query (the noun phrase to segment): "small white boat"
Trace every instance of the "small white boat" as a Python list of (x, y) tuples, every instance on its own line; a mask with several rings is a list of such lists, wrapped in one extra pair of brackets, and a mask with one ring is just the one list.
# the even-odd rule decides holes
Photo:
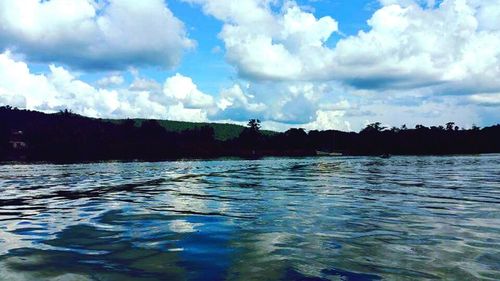
[(316, 155), (319, 156), (342, 156), (343, 154), (339, 152), (330, 152), (320, 151), (316, 151)]

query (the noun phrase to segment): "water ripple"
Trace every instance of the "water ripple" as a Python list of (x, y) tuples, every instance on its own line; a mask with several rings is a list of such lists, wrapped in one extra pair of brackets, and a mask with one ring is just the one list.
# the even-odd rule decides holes
[(495, 155), (446, 157), (395, 157), (384, 159), (367, 157), (311, 158), (284, 159), (270, 158), (253, 161), (234, 160), (143, 163), (106, 163), (63, 165), (0, 165), (0, 279), (11, 280), (279, 280), (500, 280), (500, 155)]

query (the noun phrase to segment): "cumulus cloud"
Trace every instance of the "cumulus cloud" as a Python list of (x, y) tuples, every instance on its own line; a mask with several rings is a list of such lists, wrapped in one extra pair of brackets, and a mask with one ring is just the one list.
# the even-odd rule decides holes
[(229, 119), (239, 121), (244, 121), (253, 118), (257, 118), (262, 116), (267, 108), (266, 104), (259, 102), (255, 102), (255, 96), (244, 92), (240, 85), (236, 84), (230, 88), (222, 90), (217, 101), (217, 105), (218, 111), (211, 117), (219, 119)]
[(193, 47), (195, 43), (188, 37), (183, 23), (175, 17), (162, 0), (135, 1), (131, 0), (52, 0), (48, 1), (30, 0), (2, 0), (0, 4), (0, 25), (3, 29), (0, 33), (0, 49), (7, 49), (23, 55), (30, 61), (60, 63), (76, 68), (91, 69), (122, 69), (132, 66), (157, 66), (170, 68), (178, 64), (184, 51)]
[[(64, 107), (93, 116), (140, 117), (166, 118), (180, 120), (224, 120), (243, 121), (253, 117), (265, 120), (264, 124), (276, 128), (295, 126), (311, 129), (359, 129), (370, 122), (421, 124), (427, 125), (455, 121), (459, 124), (481, 123), (481, 110), (492, 110), (499, 105), (500, 77), (500, 7), (497, 0), (380, 0), (380, 5), (368, 21), (366, 30), (347, 36), (340, 35), (342, 27), (330, 16), (316, 17), (313, 11), (300, 6), (295, 1), (255, 0), (182, 0), (202, 7), (203, 11), (224, 23), (219, 35), (224, 48), (214, 48), (214, 52), (225, 52), (227, 61), (237, 70), (238, 76), (233, 86), (226, 87), (216, 96), (207, 95), (188, 77), (177, 74), (161, 82), (142, 76), (132, 67), (133, 82), (127, 84), (119, 74), (107, 76), (91, 85), (79, 80), (77, 75), (62, 67), (51, 66), (49, 74), (41, 75), (30, 72), (26, 64), (15, 60), (8, 53), (0, 56), (0, 63), (4, 66), (0, 84), (0, 103), (23, 104), (32, 109), (53, 110)], [(174, 66), (184, 50), (193, 46), (181, 22), (175, 18), (162, 1), (103, 1), (75, 0), (77, 6), (58, 16), (68, 3), (61, 0), (41, 1), (7, 1), (0, 2), (0, 23), (6, 32), (0, 34), (0, 46), (31, 61), (55, 61), (79, 68), (125, 68), (144, 65)], [(489, 113), (491, 119), (499, 114)]]
[(316, 113), (316, 117), (314, 121), (308, 123), (303, 126), (305, 129), (312, 130), (329, 130), (333, 129), (345, 131), (352, 131), (351, 123), (344, 119), (345, 111), (332, 111), (318, 110)]
[[(373, 116), (360, 116), (349, 119), (353, 124), (358, 123), (358, 127), (370, 123), (378, 121), (390, 125), (396, 126), (405, 124), (411, 128), (418, 124), (422, 124), (427, 126), (438, 125), (443, 125), (451, 121), (455, 122), (458, 126), (470, 128), (474, 123), (477, 124), (481, 123), (482, 117), (477, 107), (473, 104), (465, 104), (453, 97), (441, 97), (437, 99), (424, 100), (417, 105), (403, 105), (380, 101), (370, 104), (364, 105), (361, 107), (375, 113)], [(397, 120), (394, 119), (397, 115)]]
[[(339, 103), (330, 109), (317, 109), (314, 120), (305, 124), (298, 124), (298, 126), (308, 129), (333, 129), (349, 131), (358, 130), (373, 122), (380, 122), (389, 126), (394, 126), (398, 127), (404, 124), (411, 128), (418, 124), (428, 126), (443, 125), (451, 121), (455, 122), (458, 126), (469, 128), (474, 124), (481, 124), (485, 118), (474, 103), (465, 103), (452, 97), (448, 96), (427, 100), (421, 101), (416, 104), (403, 104), (381, 99), (377, 100), (367, 100), (361, 101), (357, 104), (351, 104), (345, 101)], [(498, 113), (491, 113), (489, 118), (498, 118)]]
[(210, 107), (214, 105), (214, 101), (212, 96), (202, 93), (198, 88), (193, 82), (191, 78), (182, 75), (177, 73), (175, 76), (171, 77), (166, 80), (163, 88), (164, 96), (169, 98), (175, 100), (182, 102), (185, 107), (189, 108), (206, 108)]
[[(252, 92), (254, 103), (264, 103), (266, 110), (261, 112), (245, 110), (246, 114), (239, 114), (240, 118), (253, 114), (271, 122), (280, 122), (304, 125), (311, 128), (322, 128), (328, 123), (333, 127), (358, 128), (368, 121), (377, 118), (388, 120), (388, 116), (373, 114), (378, 111), (386, 113), (394, 110), (402, 115), (409, 124), (411, 113), (416, 119), (441, 121), (448, 118), (453, 119), (452, 108), (477, 121), (478, 115), (472, 113), (473, 105), (459, 106), (466, 101), (484, 105), (496, 105), (496, 94), (500, 89), (500, 7), (497, 0), (446, 0), (442, 1), (422, 0), (380, 0), (381, 5), (367, 22), (368, 29), (339, 39), (335, 45), (329, 43), (336, 33), (341, 34), (341, 26), (329, 16), (319, 18), (293, 1), (245, 0), (236, 2), (227, 0), (183, 0), (201, 6), (204, 12), (224, 23), (218, 37), (224, 42), (227, 61), (237, 69), (240, 78), (250, 84), (243, 92)], [(428, 98), (446, 96), (448, 108), (432, 103), (425, 104)], [(366, 100), (357, 107), (338, 104), (342, 99), (339, 94), (347, 96), (346, 100)], [(231, 106), (227, 106), (225, 116), (238, 116), (238, 112), (232, 112)], [(375, 107), (369, 104), (378, 102), (381, 98), (386, 100)], [(453, 98), (459, 95), (471, 97), (463, 99)], [(342, 119), (352, 120), (351, 124), (345, 124)], [(433, 109), (432, 115), (426, 107)]]
[(470, 96), (469, 99), (474, 103), (487, 106), (499, 106), (500, 108), (500, 93), (490, 93), (488, 94), (475, 94)]
[[(51, 112), (69, 108), (76, 113), (92, 117), (115, 118), (132, 118), (136, 117), (181, 120), (188, 121), (207, 121), (208, 108), (211, 104), (211, 97), (197, 90), (197, 88), (189, 78), (178, 75), (166, 79), (164, 86), (164, 92), (156, 92), (145, 87), (140, 90), (137, 86), (131, 91), (133, 84), (128, 87), (115, 87), (111, 89), (95, 87), (81, 80), (65, 68), (53, 65), (49, 65), (50, 73), (46, 74), (35, 74), (31, 72), (27, 64), (13, 59), (11, 54), (4, 53), (0, 55), (0, 104), (16, 106), (22, 108)], [(181, 93), (175, 93), (178, 89)]]
[(136, 73), (135, 75), (134, 73), (134, 78), (133, 82), (129, 85), (129, 90), (132, 91), (138, 92), (143, 91), (154, 93), (161, 95), (163, 90), (162, 87), (163, 87), (160, 83), (153, 79), (148, 78), (140, 77), (138, 73)]
[(302, 79), (309, 77), (327, 64), (331, 56), (330, 51), (323, 46), (333, 32), (339, 31), (337, 21), (328, 16), (318, 19), (311, 13), (303, 10), (294, 2), (288, 1), (282, 6), (279, 13), (274, 13), (270, 5), (276, 1), (262, 0), (244, 0), (235, 2), (230, 0), (213, 1), (207, 0), (183, 0), (187, 2), (202, 5), (204, 12), (211, 15), (224, 22), (223, 28), (219, 35), (224, 42), (228, 61), (236, 66), (241, 76), (248, 78), (262, 80)]
[(118, 74), (114, 74), (112, 75), (106, 76), (102, 78), (97, 81), (97, 85), (102, 88), (105, 88), (113, 86), (118, 86), (124, 83), (124, 77)]
[(328, 95), (332, 90), (326, 85), (307, 82), (271, 83), (253, 83), (244, 84), (236, 84), (230, 88), (222, 90), (219, 95), (217, 105), (219, 110), (213, 118), (231, 119), (241, 121), (251, 118), (259, 118), (263, 120), (293, 124), (307, 123), (311, 121), (320, 107), (324, 100), (332, 101)]
[[(202, 92), (190, 78), (179, 74), (167, 78), (163, 84), (137, 76), (129, 85), (123, 85), (110, 88), (103, 88), (86, 83), (65, 68), (51, 65), (49, 74), (34, 74), (24, 62), (16, 61), (10, 53), (0, 54), (0, 104), (8, 104), (19, 107), (50, 112), (68, 108), (77, 113), (93, 117), (112, 118), (121, 118), (134, 117), (196, 121), (221, 120), (244, 121), (250, 118), (261, 118), (265, 127), (284, 131), (291, 126), (309, 129), (324, 129), (357, 130), (371, 122), (379, 121), (396, 126), (405, 123), (410, 126), (420, 123), (425, 125), (442, 124), (454, 120), (461, 126), (469, 126), (473, 123), (480, 124), (482, 120), (476, 108), (486, 106), (490, 108), (500, 105), (500, 100), (497, 93), (476, 94), (468, 98), (468, 102), (449, 96), (422, 101), (417, 98), (403, 103), (396, 93), (386, 92), (383, 97), (375, 93), (341, 90), (338, 85), (305, 82), (283, 83), (238, 84), (223, 90), (214, 98)], [(498, 118), (498, 113), (492, 112), (490, 118)], [(394, 116), (398, 119), (395, 125)], [(274, 97), (267, 100), (266, 96)]]
[(246, 0), (236, 3), (230, 1), (184, 0), (188, 2), (200, 4), (205, 12), (224, 22), (223, 28), (219, 35), (225, 44), (227, 60), (237, 68), (242, 78), (258, 81), (268, 80), (309, 81), (341, 81), (356, 88), (367, 89), (410, 89), (440, 85), (439, 91), (447, 91), (445, 85), (452, 87), (475, 86), (500, 88), (500, 35), (499, 5), (497, 0), (478, 1), (444, 0), (437, 8), (435, 1), (427, 1), (428, 9), (411, 0), (386, 0), (368, 21), (369, 30), (339, 40), (335, 47), (329, 47), (327, 41), (338, 29), (338, 23), (330, 17), (316, 18), (312, 13), (305, 11), (293, 1), (286, 1), (278, 12), (271, 8), (274, 1), (258, 0)]
[[(395, 4), (386, 6), (375, 12), (368, 23), (372, 30), (360, 33), (340, 41), (334, 51), (334, 63), (331, 67), (332, 72), (348, 83), (358, 88), (399, 89), (409, 89), (437, 85), (436, 91), (443, 92), (448, 88), (467, 88), (463, 92), (467, 94), (477, 90), (477, 86), (486, 88), (500, 87), (500, 50), (496, 47), (500, 42), (500, 33), (489, 25), (482, 25), (481, 18), (476, 16), (479, 9), (488, 8), (488, 1), (475, 4), (462, 0), (450, 0), (442, 2), (438, 9), (425, 9), (415, 4), (404, 6)], [(498, 9), (498, 5), (493, 5), (489, 2), (492, 9)]]

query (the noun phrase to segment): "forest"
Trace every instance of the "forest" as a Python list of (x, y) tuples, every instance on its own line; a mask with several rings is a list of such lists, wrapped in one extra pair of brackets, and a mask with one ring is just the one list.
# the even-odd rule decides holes
[(399, 128), (384, 128), (381, 123), (370, 124), (359, 132), (345, 132), (334, 130), (318, 131), (314, 130), (308, 132), (300, 128), (292, 128), (285, 132), (274, 132), (261, 130), (259, 120), (254, 119), (250, 120), (247, 127), (231, 124), (198, 123), (158, 120), (132, 119), (113, 120), (84, 117), (67, 110), (51, 114), (14, 108), (7, 106), (0, 106), (0, 161), (34, 161), (71, 162), (113, 160), (167, 160), (171, 159), (233, 157), (252, 158), (267, 156), (361, 155), (438, 155), (461, 154), (500, 153), (500, 125), (481, 128), (475, 126), (469, 129), (459, 128), (452, 122), (439, 126), (427, 127), (419, 124), (414, 128), (407, 128), (405, 124)]

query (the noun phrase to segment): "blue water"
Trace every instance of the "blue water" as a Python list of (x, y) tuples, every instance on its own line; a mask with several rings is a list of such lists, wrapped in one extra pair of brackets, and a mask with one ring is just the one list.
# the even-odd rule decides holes
[(268, 158), (254, 161), (234, 160), (165, 162), (155, 163), (107, 163), (64, 165), (0, 165), (0, 280), (333, 280), (500, 280), (500, 155), (444, 157), (394, 157), (387, 159), (365, 157), (311, 158)]

